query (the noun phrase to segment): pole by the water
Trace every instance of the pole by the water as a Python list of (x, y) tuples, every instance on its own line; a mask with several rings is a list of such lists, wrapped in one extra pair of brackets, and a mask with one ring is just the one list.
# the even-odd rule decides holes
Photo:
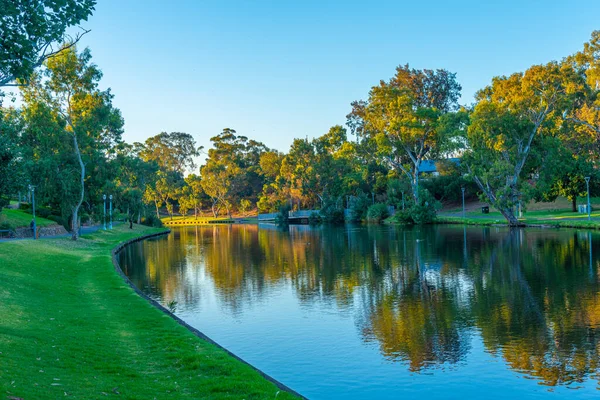
[(37, 239), (37, 229), (36, 224), (35, 205), (35, 187), (31, 186), (32, 199), (32, 203), (33, 223), (33, 236), (34, 240)]
[(109, 219), (110, 217), (109, 229), (111, 229), (113, 228), (112, 223), (112, 201), (113, 197), (111, 194), (109, 197)]
[(107, 229), (106, 222), (106, 195), (103, 195), (103, 229), (105, 230)]
[(587, 190), (587, 203), (588, 221), (592, 220), (591, 219), (591, 207), (590, 200), (589, 185), (590, 177), (585, 177), (586, 184)]

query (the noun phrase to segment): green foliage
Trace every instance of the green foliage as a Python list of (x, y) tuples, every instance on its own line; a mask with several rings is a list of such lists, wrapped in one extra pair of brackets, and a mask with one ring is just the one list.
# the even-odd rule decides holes
[(205, 165), (200, 170), (202, 189), (210, 197), (213, 216), (217, 216), (222, 206), (230, 216), (233, 205), (240, 204), (241, 199), (246, 199), (252, 202), (258, 202), (258, 195), (264, 184), (264, 176), (261, 172), (260, 165), (262, 155), (270, 150), (263, 144), (243, 136), (237, 136), (235, 130), (227, 128), (218, 135), (211, 138), (213, 146), (208, 153), (209, 157)]
[(410, 200), (412, 191), (410, 183), (406, 178), (403, 179), (392, 179), (388, 180), (386, 196), (387, 195), (387, 203), (394, 206), (398, 209), (403, 209), (403, 197), (405, 206)]
[[(92, 209), (98, 200), (98, 190), (106, 186), (109, 154), (121, 140), (123, 121), (119, 110), (112, 106), (113, 95), (110, 90), (101, 91), (98, 86), (103, 73), (92, 63), (90, 50), (86, 49), (78, 53), (74, 46), (65, 45), (61, 52), (45, 61), (45, 69), (32, 75), (27, 86), (21, 88), (24, 103), (23, 112), (25, 127), (21, 136), (26, 172), (35, 186), (39, 201), (61, 211), (63, 217), (72, 222), (73, 239), (77, 239), (78, 213), (88, 194), (87, 203)], [(90, 193), (96, 194), (93, 198), (88, 197)], [(86, 169), (86, 165), (95, 169)]]
[(367, 221), (374, 223), (379, 223), (389, 217), (388, 205), (381, 203), (371, 205), (368, 209), (367, 214)]
[(531, 176), (545, 176), (542, 171), (554, 160), (546, 154), (561, 143), (552, 138), (560, 127), (563, 111), (574, 101), (582, 87), (582, 79), (570, 65), (552, 62), (545, 65), (533, 66), (524, 73), (515, 73), (508, 77), (494, 78), (492, 85), (478, 92), (476, 105), (471, 116), (471, 124), (468, 129), (466, 137), (468, 148), (463, 157), (463, 161), (488, 202), (500, 210), (511, 226), (520, 224), (512, 210), (520, 202), (527, 202), (534, 192), (532, 181), (524, 178)]
[(458, 119), (450, 118), (445, 120), (444, 116), (457, 110), (461, 87), (458, 83), (455, 75), (445, 70), (415, 70), (406, 65), (397, 67), (395, 76), (388, 81), (382, 81), (371, 89), (368, 101), (353, 103), (353, 111), (348, 117), (349, 123), (358, 134), (373, 138), (377, 145), (377, 153), (382, 160), (390, 164), (410, 181), (412, 194), (415, 199), (419, 196), (419, 167), (424, 159), (437, 157), (451, 137), (449, 133), (455, 131), (452, 121), (458, 123)]
[(330, 200), (324, 204), (324, 206), (320, 209), (319, 214), (321, 220), (326, 223), (333, 224), (343, 224), (345, 220), (344, 210), (339, 206), (339, 202)]
[(18, 112), (13, 109), (4, 109), (0, 108), (0, 210), (8, 204), (6, 199), (18, 189), (19, 183), (23, 178), (21, 169), (19, 167), (19, 159), (21, 155), (17, 143), (18, 134), (22, 128), (22, 120)]
[(309, 215), (308, 222), (309, 220), (309, 225), (313, 225), (312, 226), (320, 224), (322, 221), (319, 213), (315, 212), (313, 212)]
[(196, 143), (194, 139), (190, 134), (179, 132), (162, 132), (157, 135), (149, 138), (140, 147), (139, 155), (141, 159), (147, 162), (155, 162), (163, 171), (179, 173), (183, 175), (187, 169), (192, 170), (196, 168), (193, 158), (199, 156), (199, 149), (196, 148)]
[(461, 174), (455, 174), (443, 175), (422, 180), (422, 188), (425, 189), (437, 200), (441, 202), (458, 203), (462, 202), (462, 188), (465, 187), (465, 201), (477, 199), (479, 190), (476, 184), (472, 180), (462, 176)]
[(160, 218), (158, 218), (152, 213), (149, 214), (142, 218), (142, 224), (147, 226), (159, 228), (163, 227), (163, 224)]
[[(49, 215), (48, 218), (49, 220), (53, 221), (57, 224), (62, 226), (66, 228), (68, 227), (68, 220), (65, 220), (62, 216), (54, 215)], [(83, 219), (82, 222), (84, 222)]]
[(0, 197), (0, 213), (2, 209), (3, 208), (9, 205), (10, 202), (8, 198), (4, 197)]
[(18, 79), (26, 80), (46, 59), (54, 53), (55, 48), (68, 41), (69, 37), (66, 34), (67, 29), (77, 25), (88, 18), (94, 9), (96, 0), (1, 0), (0, 5), (0, 59), (0, 87)]
[(367, 194), (362, 193), (357, 196), (353, 197), (350, 203), (349, 212), (349, 216), (350, 222), (360, 222), (366, 219), (369, 206), (372, 204), (372, 201)]
[(393, 221), (404, 224), (418, 224), (416, 225), (432, 223), (436, 218), (437, 209), (441, 208), (441, 204), (426, 190), (422, 189), (419, 198), (419, 202), (410, 201), (406, 206), (404, 211), (400, 209), (396, 211), (396, 213), (393, 218)]
[(290, 205), (286, 203), (281, 206), (280, 206), (279, 210), (275, 219), (275, 222), (279, 225), (285, 225), (289, 224), (289, 213), (291, 209)]
[(247, 199), (242, 199), (240, 202), (240, 206), (239, 208), (242, 213), (245, 214), (249, 211), (252, 205), (251, 201)]
[(3, 215), (0, 211), (0, 230), (6, 230), (11, 229), (11, 227), (5, 215)]
[[(78, 213), (99, 221), (102, 214), (102, 194), (113, 195), (114, 206), (126, 214), (131, 224), (152, 207), (158, 220), (164, 208), (172, 218), (177, 210), (184, 215), (194, 212), (194, 217), (210, 206), (215, 217), (238, 210), (245, 214), (255, 203), (261, 212), (273, 212), (290, 203), (296, 208), (319, 208), (322, 221), (339, 224), (344, 218), (342, 203), (349, 202), (351, 221), (367, 220), (372, 197), (402, 210), (403, 192), (406, 211), (397, 217), (415, 224), (431, 221), (436, 209), (426, 205), (439, 201), (460, 203), (461, 187), (465, 187), (467, 200), (477, 195), (500, 210), (511, 225), (517, 223), (512, 208), (532, 198), (545, 202), (562, 195), (575, 201), (585, 192), (583, 176), (592, 176), (592, 193), (597, 190), (600, 143), (600, 88), (596, 84), (600, 75), (600, 34), (598, 30), (580, 52), (563, 60), (531, 67), (527, 71), (493, 79), (490, 85), (478, 92), (476, 105), (469, 109), (459, 108), (457, 101), (461, 90), (454, 74), (442, 69), (433, 71), (400, 66), (392, 78), (372, 88), (366, 101), (354, 102), (346, 124), (355, 138), (348, 142), (347, 128), (337, 125), (315, 139), (295, 139), (287, 153), (276, 151), (229, 128), (211, 138), (212, 146), (199, 174), (183, 175), (196, 167), (193, 160), (201, 153), (192, 136), (182, 132), (161, 133), (131, 146), (121, 141), (123, 122), (119, 111), (112, 106), (112, 91), (98, 89), (102, 75), (87, 49), (79, 52), (68, 43), (60, 54), (45, 61), (47, 68), (36, 72), (34, 59), (0, 61), (0, 76), (28, 70), (21, 109), (2, 107), (0, 117), (0, 206), (30, 183), (36, 186), (36, 202), (49, 209), (54, 218), (68, 227)], [(54, 21), (38, 21), (42, 41), (47, 30), (59, 32), (49, 39), (63, 38), (65, 26), (86, 18), (93, 8), (94, 1), (70, 1), (52, 2), (37, 0), (34, 16), (53, 16)], [(453, 163), (436, 162), (439, 178), (418, 173), (423, 160), (441, 160), (461, 153), (460, 169)], [(14, 24), (17, 11), (31, 6), (19, 1), (2, 3), (1, 23)], [(22, 30), (30, 21), (18, 21), (11, 46), (19, 43)], [(432, 194), (421, 199), (422, 188)]]

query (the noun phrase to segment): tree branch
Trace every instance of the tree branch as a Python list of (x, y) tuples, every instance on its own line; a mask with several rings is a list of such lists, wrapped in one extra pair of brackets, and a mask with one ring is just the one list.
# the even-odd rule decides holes
[[(40, 67), (48, 59), (55, 56), (61, 52), (74, 46), (80, 41), (82, 37), (91, 31), (82, 28), (82, 32), (78, 33), (74, 38), (67, 36), (70, 40), (63, 46), (61, 46), (57, 51), (52, 48), (53, 41), (40, 45), (39, 50), (41, 53), (37, 60), (32, 65), (31, 69), (32, 71)], [(10, 83), (19, 78), (23, 79), (26, 77), (8, 76), (0, 78), (0, 87), (19, 87), (26, 86), (28, 83)]]

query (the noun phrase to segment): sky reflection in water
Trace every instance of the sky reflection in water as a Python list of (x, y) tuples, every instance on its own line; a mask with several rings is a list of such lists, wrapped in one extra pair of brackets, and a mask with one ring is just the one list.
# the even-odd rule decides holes
[(556, 397), (568, 393), (571, 398), (597, 397), (600, 378), (600, 236), (595, 233), (571, 230), (512, 230), (499, 228), (445, 226), (413, 228), (374, 226), (319, 227), (293, 226), (283, 231), (272, 226), (237, 225), (180, 228), (165, 237), (136, 243), (120, 253), (121, 266), (136, 285), (166, 305), (176, 300), (176, 314), (249, 362), (312, 399), (387, 398), (410, 397), (445, 398), (472, 396), (491, 398), (521, 398)]

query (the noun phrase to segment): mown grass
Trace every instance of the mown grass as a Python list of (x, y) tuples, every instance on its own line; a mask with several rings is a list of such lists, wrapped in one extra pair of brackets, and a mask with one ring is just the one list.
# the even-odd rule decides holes
[(218, 348), (200, 339), (137, 295), (114, 270), (110, 252), (118, 243), (136, 236), (160, 231), (158, 229), (136, 226), (132, 232), (125, 226), (120, 226), (111, 231), (101, 231), (82, 237), (77, 243), (67, 239), (29, 240), (0, 243), (0, 384), (0, 398), (47, 399), (65, 398), (96, 399), (108, 397), (134, 399), (188, 398), (193, 399), (288, 399), (294, 396), (280, 390), (250, 367), (234, 359)]
[[(25, 212), (21, 210), (11, 209), (3, 209), (0, 213), (0, 225), (4, 226), (6, 225), (8, 229), (15, 229), (21, 227), (28, 227), (33, 219), (32, 215)], [(37, 227), (42, 227), (52, 225), (56, 225), (57, 223), (51, 220), (39, 217), (36, 217), (36, 221)]]
[[(600, 229), (600, 211), (595, 211), (591, 213), (592, 220), (588, 221), (587, 214), (574, 213), (569, 210), (549, 210), (545, 211), (534, 211), (528, 212), (519, 220), (528, 225), (542, 225), (558, 227), (584, 228), (593, 229)], [(442, 223), (455, 223), (473, 225), (486, 225), (507, 224), (505, 219), (498, 211), (490, 211), (489, 215), (476, 212), (467, 212), (464, 219), (462, 216), (438, 216), (435, 222)]]

